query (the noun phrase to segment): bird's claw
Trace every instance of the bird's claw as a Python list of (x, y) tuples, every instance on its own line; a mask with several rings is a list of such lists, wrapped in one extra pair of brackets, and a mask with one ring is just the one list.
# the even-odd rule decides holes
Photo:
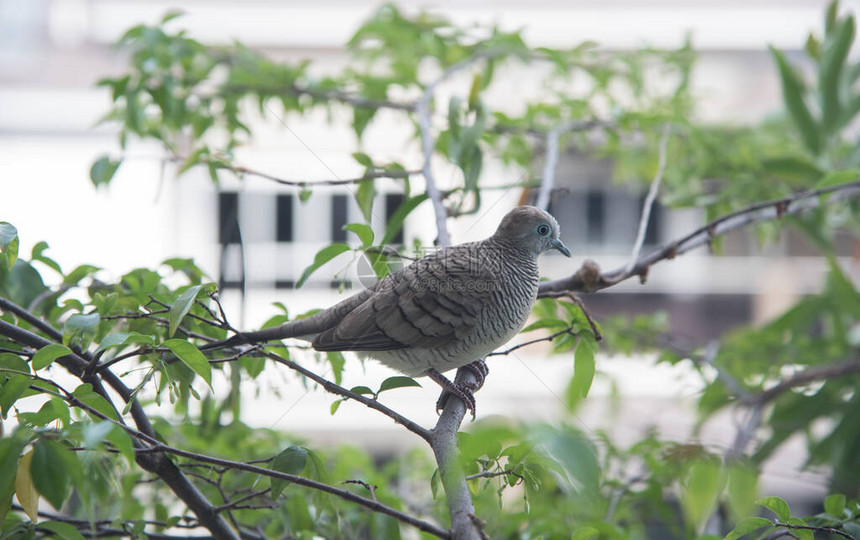
[(449, 396), (453, 395), (462, 401), (468, 411), (471, 413), (472, 421), (476, 419), (476, 401), (474, 396), (474, 392), (480, 389), (484, 383), (489, 370), (483, 358), (462, 367), (474, 374), (476, 381), (467, 383), (460, 384), (453, 382), (446, 378), (437, 371), (428, 371), (427, 375), (436, 382), (442, 386), (443, 391), (436, 403), (436, 408), (438, 414), (447, 404)]
[(444, 387), (442, 393), (436, 403), (436, 410), (438, 415), (442, 411), (447, 403), (450, 396), (453, 395), (462, 401), (468, 411), (471, 413), (472, 421), (476, 419), (476, 401), (473, 393), (474, 391), (472, 385), (459, 385), (452, 382), (450, 387)]

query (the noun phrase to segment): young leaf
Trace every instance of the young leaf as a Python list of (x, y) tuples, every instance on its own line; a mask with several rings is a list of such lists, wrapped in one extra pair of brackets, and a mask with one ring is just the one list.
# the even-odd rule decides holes
[(821, 149), (821, 142), (817, 126), (804, 100), (803, 91), (803, 85), (797, 72), (787, 61), (782, 52), (771, 46), (770, 51), (776, 62), (778, 67), (782, 84), (783, 96), (786, 106), (792, 119), (798, 128), (806, 146), (812, 153), (817, 155)]
[(410, 198), (403, 202), (395, 211), (391, 216), (388, 221), (385, 232), (381, 241), (383, 245), (390, 243), (395, 237), (402, 227), (404, 220), (414, 209), (428, 198), (428, 194), (424, 193)]
[(86, 383), (78, 386), (71, 394), (84, 404), (105, 416), (114, 420), (119, 420), (119, 416), (111, 404), (101, 395), (93, 391), (92, 385)]
[(834, 128), (838, 127), (839, 121), (849, 122), (850, 118), (843, 118), (843, 108), (840, 99), (840, 80), (855, 34), (854, 18), (850, 16), (845, 18), (825, 41), (826, 47), (820, 63), (819, 76), (819, 90), (822, 113), (822, 128), (825, 134), (830, 134)]
[(831, 494), (826, 497), (824, 501), (824, 507), (826, 512), (838, 518), (842, 519), (846, 506), (846, 497), (842, 494)]
[(366, 222), (370, 222), (372, 215), (372, 208), (374, 199), (376, 192), (374, 180), (361, 181), (355, 193), (355, 197), (358, 205)]
[(11, 269), (14, 265), (17, 259), (19, 245), (19, 241), (16, 228), (8, 222), (0, 222), (0, 253), (2, 253), (5, 259), (7, 268)]
[[(297, 475), (303, 471), (307, 462), (308, 454), (304, 448), (297, 446), (290, 446), (277, 455), (272, 462), (271, 469), (276, 471), (293, 475)], [(272, 497), (278, 497), (288, 483), (286, 480), (275, 478), (270, 478), (271, 484)]]
[(376, 395), (374, 391), (368, 387), (363, 385), (353, 386), (355, 387), (350, 388), (350, 391), (357, 394), (361, 394)]
[(406, 387), (421, 387), (420, 383), (409, 377), (403, 376), (393, 376), (384, 380), (381, 384), (377, 395), (387, 390)]
[(97, 160), (92, 166), (90, 170), (90, 177), (93, 184), (97, 187), (103, 184), (109, 184), (121, 164), (121, 160), (112, 160), (109, 156), (105, 155)]
[(738, 522), (734, 529), (725, 537), (725, 540), (736, 540), (746, 535), (764, 527), (771, 527), (772, 525), (771, 521), (762, 517), (749, 517)]
[(351, 155), (359, 164), (366, 168), (370, 168), (374, 166), (371, 158), (366, 153), (356, 152)]
[(72, 353), (71, 349), (63, 345), (57, 344), (50, 344), (38, 350), (32, 359), (32, 367), (35, 372), (48, 366), (58, 358)]
[(791, 516), (790, 509), (788, 505), (781, 497), (771, 496), (758, 499), (755, 503), (770, 509), (782, 523), (787, 523)]
[(351, 249), (347, 244), (339, 243), (334, 243), (325, 247), (315, 255), (313, 263), (305, 269), (296, 286), (298, 288), (302, 286), (311, 274), (324, 264), (328, 262), (337, 256)]
[(583, 335), (580, 339), (578, 344), (574, 353), (574, 374), (571, 380), (567, 395), (568, 406), (573, 409), (580, 401), (586, 397), (592, 384), (595, 373), (595, 352), (597, 347), (595, 341), (587, 336)]
[(169, 325), (168, 332), (168, 336), (172, 337), (182, 320), (191, 308), (202, 286), (203, 285), (196, 285), (190, 287), (184, 291), (180, 295), (171, 306), (168, 318)]
[(2, 418), (6, 418), (11, 408), (18, 399), (30, 385), (32, 380), (29, 376), (23, 375), (12, 375), (6, 382), (0, 390), (0, 413), (2, 413)]
[(99, 342), (99, 346), (95, 352), (99, 352), (111, 347), (125, 346), (134, 343), (139, 343), (147, 345), (153, 345), (154, 341), (152, 337), (147, 335), (132, 332), (132, 333), (119, 332), (117, 333), (112, 333), (107, 335)]
[(76, 344), (82, 349), (86, 349), (94, 336), (100, 322), (100, 316), (98, 313), (82, 314), (77, 313), (72, 315), (66, 320), (63, 330), (63, 342), (65, 345)]
[(369, 225), (357, 223), (351, 223), (343, 226), (343, 229), (355, 233), (360, 239), (362, 248), (366, 248), (372, 245), (374, 238), (374, 234), (372, 229)]
[(35, 488), (30, 472), (31, 463), (33, 456), (33, 450), (31, 450), (20, 457), (15, 480), (15, 494), (20, 504), (30, 519), (34, 523), (38, 521), (38, 503), (39, 495)]
[(195, 345), (187, 341), (179, 339), (172, 339), (164, 342), (163, 345), (168, 348), (186, 365), (203, 378), (211, 390), (211, 383), (212, 373), (211, 366), (206, 358)]

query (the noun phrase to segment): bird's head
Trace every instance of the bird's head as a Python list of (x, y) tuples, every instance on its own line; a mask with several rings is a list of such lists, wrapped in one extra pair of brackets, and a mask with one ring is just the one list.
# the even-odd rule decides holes
[(570, 258), (570, 251), (559, 238), (560, 230), (556, 219), (546, 212), (534, 206), (518, 206), (512, 210), (503, 218), (494, 235), (497, 240), (508, 243), (512, 243), (528, 250), (535, 256), (552, 249), (556, 249), (566, 256)]

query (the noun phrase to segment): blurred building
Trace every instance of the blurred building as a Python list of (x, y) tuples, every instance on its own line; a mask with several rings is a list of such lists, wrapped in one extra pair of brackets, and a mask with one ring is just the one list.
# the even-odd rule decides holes
[[(205, 173), (193, 172), (176, 181), (155, 145), (132, 144), (110, 189), (93, 190), (88, 169), (100, 154), (119, 151), (111, 125), (95, 125), (110, 103), (108, 93), (93, 82), (124, 70), (126, 58), (111, 45), (132, 24), (157, 22), (168, 10), (179, 7), (188, 14), (175, 22), (206, 42), (227, 43), (235, 39), (289, 62), (310, 58), (321, 72), (340, 69), (346, 60), (341, 46), (377, 5), (368, 1), (323, 0), (306, 4), (256, 0), (235, 4), (212, 0), (149, 2), (138, 0), (0, 0), (0, 219), (18, 226), (24, 255), (39, 240), (49, 240), (52, 254), (67, 270), (83, 262), (101, 265), (112, 276), (171, 257), (194, 257), (223, 287), (238, 326), (255, 327), (275, 312), (270, 302), (283, 301), (293, 314), (337, 301), (341, 288), (362, 286), (355, 268), (345, 255), (316, 273), (303, 289), (293, 290), (297, 280), (318, 249), (331, 241), (353, 241), (340, 227), (361, 219), (351, 193), (343, 188), (318, 188), (307, 202), (300, 202), (298, 191), (253, 178), (244, 183), (225, 177), (217, 190)], [(405, 8), (433, 7), (457, 23), (498, 23), (510, 29), (522, 28), (529, 44), (561, 47), (592, 39), (613, 50), (643, 46), (678, 47), (689, 31), (700, 57), (692, 81), (702, 121), (753, 123), (781, 107), (779, 82), (766, 45), (798, 52), (810, 30), (820, 31), (824, 0), (724, 0), (612, 0), (601, 2), (546, 0), (530, 2), (468, 0), (459, 2), (400, 2)], [(667, 310), (675, 331), (701, 343), (750, 320), (763, 320), (819, 286), (825, 265), (792, 239), (762, 251), (742, 234), (728, 238), (724, 256), (714, 259), (704, 250), (655, 267), (644, 286), (633, 280), (585, 299), (596, 317)], [(607, 184), (612, 164), (569, 153), (559, 163), (557, 186), (567, 189), (551, 203), (575, 259), (549, 256), (542, 262), (545, 276), (558, 278), (576, 270), (584, 258), (593, 258), (606, 270), (628, 262), (643, 194)], [(632, 441), (649, 425), (657, 425), (667, 439), (687, 440), (695, 417), (690, 407), (698, 388), (694, 376), (640, 359), (603, 359), (593, 393), (580, 415), (586, 429), (610, 428), (623, 440)], [(300, 119), (261, 118), (251, 125), (255, 142), (238, 153), (241, 164), (284, 178), (311, 181), (360, 176), (361, 170), (350, 156), (356, 138), (346, 124), (328, 125), (322, 113)], [(339, 441), (347, 431), (354, 442), (391, 449), (393, 440), (413, 443), (388, 422), (351, 403), (327, 419), (331, 396), (306, 390), (284, 373), (267, 378), (263, 397), (248, 398), (246, 421)], [(561, 414), (560, 395), (573, 367), (569, 358), (546, 358), (542, 348), (492, 360), (490, 381), (478, 396), (479, 415), (549, 419)], [(420, 168), (418, 149), (404, 144), (413, 128), (394, 113), (382, 112), (368, 130), (364, 146), (369, 154)], [(460, 221), (451, 232), (456, 243), (490, 235), (501, 216), (521, 198), (521, 191), (507, 191), (488, 199), (487, 212)], [(646, 242), (653, 247), (702, 225), (703, 217), (696, 213), (656, 209)], [(386, 396), (405, 414), (429, 425), (437, 390), (430, 382), (423, 390), (398, 390)], [(770, 481), (790, 489), (822, 482), (796, 473), (803, 463), (800, 441), (779, 455)], [(379, 184), (374, 226), (379, 234), (402, 198), (396, 180)], [(432, 211), (427, 204), (406, 225), (402, 241), (433, 243)], [(357, 361), (347, 371), (345, 384), (381, 380), (392, 373), (372, 364), (361, 369)], [(700, 439), (707, 444), (728, 445), (733, 433), (728, 417), (724, 424), (705, 426)], [(516, 174), (489, 162), (483, 176), (500, 185), (517, 181)], [(438, 176), (444, 184), (451, 171), (438, 163)], [(625, 397), (622, 403), (611, 402), (613, 386)]]

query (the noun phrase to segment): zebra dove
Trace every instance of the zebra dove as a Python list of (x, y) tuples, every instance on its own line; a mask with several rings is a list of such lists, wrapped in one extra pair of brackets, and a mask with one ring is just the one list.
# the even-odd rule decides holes
[(539, 279), (537, 257), (544, 252), (554, 248), (569, 257), (571, 253), (559, 238), (559, 226), (551, 215), (533, 206), (521, 206), (513, 209), (502, 220), (495, 233), (485, 240), (443, 248), (380, 280), (376, 285), (308, 318), (289, 322), (277, 327), (235, 335), (226, 344), (263, 342), (291, 337), (310, 340), (314, 349), (320, 351), (357, 351), (411, 377), (428, 376), (450, 392), (461, 398), (474, 415), (474, 399), (471, 395), (472, 388), (458, 388), (440, 373), (473, 363), (479, 387), (487, 370), (481, 359), (517, 334), (525, 324), (537, 295)]

